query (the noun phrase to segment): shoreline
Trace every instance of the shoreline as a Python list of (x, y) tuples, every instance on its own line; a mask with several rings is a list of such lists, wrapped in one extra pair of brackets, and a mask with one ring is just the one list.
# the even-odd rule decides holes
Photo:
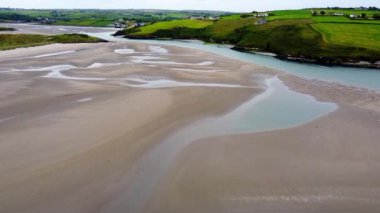
[[(156, 89), (129, 88), (121, 85), (116, 80), (102, 81), (85, 81), (42, 78), (49, 71), (30, 71), (23, 73), (2, 73), (0, 100), (0, 118), (8, 118), (0, 123), (1, 157), (3, 163), (1, 167), (0, 186), (2, 193), (0, 209), (6, 212), (14, 211), (49, 212), (53, 209), (72, 212), (94, 212), (128, 187), (130, 170), (143, 154), (168, 134), (181, 126), (201, 118), (225, 112), (262, 90), (261, 88), (232, 88), (196, 87)], [(4, 68), (9, 67), (20, 68), (38, 65), (45, 67), (63, 63), (86, 67), (96, 62), (106, 64), (104, 57), (109, 65), (84, 71), (80, 70), (64, 71), (66, 75), (75, 76), (87, 75), (94, 76), (110, 75), (116, 77), (126, 75), (141, 75), (154, 74), (167, 75), (174, 79), (191, 81), (250, 84), (251, 79), (247, 80), (248, 72), (253, 66), (230, 60), (220, 60), (221, 57), (194, 50), (195, 58), (175, 58), (171, 60), (181, 60), (201, 70), (206, 69), (202, 74), (194, 73), (169, 71), (166, 64), (151, 68), (141, 64), (129, 64), (127, 69), (123, 66), (110, 66), (126, 56), (114, 54), (114, 49), (132, 47), (140, 51), (149, 51), (149, 44), (127, 44), (107, 43), (105, 44), (63, 45), (53, 45), (22, 50), (11, 50), (12, 54), (4, 54), (5, 59), (25, 57), (30, 58), (20, 61), (4, 60)], [(189, 52), (181, 48), (171, 47), (168, 50), (179, 55)], [(199, 59), (214, 61), (213, 65), (196, 65)], [(229, 71), (208, 74), (207, 69), (215, 69), (219, 67)], [(65, 55), (50, 55), (45, 53), (71, 50)], [(35, 57), (35, 55), (46, 55), (49, 59)], [(174, 67), (191, 66), (173, 64)]]
[[(253, 48), (238, 47), (234, 45), (229, 43), (215, 43), (194, 38), (187, 38), (183, 39), (179, 38), (161, 38), (153, 36), (149, 37), (149, 36), (142, 38), (134, 36), (125, 36), (124, 34), (123, 38), (135, 40), (174, 40), (172, 41), (181, 40), (198, 40), (204, 42), (215, 44), (226, 45), (226, 44), (233, 45), (232, 50), (253, 54), (259, 54), (263, 52), (269, 54), (261, 54), (263, 55), (270, 56), (282, 60), (301, 63), (313, 64), (326, 66), (337, 67), (341, 66), (342, 67), (362, 68), (375, 69), (380, 69), (380, 61), (373, 63), (366, 61), (359, 61), (341, 60), (343, 59), (333, 57), (329, 58), (322, 58), (318, 60), (305, 57), (300, 57), (288, 55), (280, 55), (276, 53), (264, 50), (261, 50)], [(122, 36), (116, 33), (112, 36)], [(260, 53), (255, 53), (257, 51)]]
[[(355, 123), (348, 122), (352, 119), (362, 118), (367, 112), (342, 106), (339, 110), (307, 124), (292, 128), (267, 132), (253, 133), (201, 139), (193, 143), (180, 154), (170, 170), (162, 180), (158, 189), (148, 208), (148, 212), (189, 212), (198, 211), (217, 212), (221, 209), (247, 211), (273, 212), (279, 210), (283, 212), (298, 212), (313, 211), (334, 212), (338, 209), (347, 212), (356, 212), (360, 209), (366, 212), (373, 212), (379, 207), (378, 198), (379, 190), (369, 190), (370, 185), (377, 183), (376, 178), (380, 175), (376, 171), (376, 151), (372, 152), (370, 148), (378, 151), (379, 147), (372, 138), (380, 134), (375, 132), (379, 125), (373, 118), (370, 124), (362, 120), (356, 123), (366, 124), (367, 130), (354, 130)], [(340, 130), (333, 126), (347, 121), (347, 125), (341, 125)], [(366, 157), (368, 153), (372, 153), (367, 161)], [(361, 143), (355, 142), (361, 137)], [(205, 195), (199, 198), (198, 194)], [(328, 137), (337, 138), (332, 140)], [(366, 119), (370, 119), (367, 114)]]
[[(305, 124), (289, 128), (262, 132), (212, 137), (200, 139), (192, 143), (181, 152), (172, 165), (169, 172), (163, 177), (155, 194), (147, 209), (148, 212), (160, 213), (167, 212), (192, 212), (197, 211), (218, 212), (222, 209), (231, 212), (238, 210), (244, 212), (258, 211), (265, 212), (281, 211), (287, 213), (314, 211), (333, 212), (337, 210), (347, 212), (355, 212), (359, 210), (367, 212), (375, 212), (380, 206), (378, 199), (380, 195), (380, 191), (368, 189), (374, 184), (378, 184), (376, 180), (379, 175), (377, 163), (379, 160), (376, 154), (380, 147), (376, 140), (380, 135), (377, 130), (380, 126), (380, 93), (324, 82), (324, 86), (314, 82), (309, 85), (307, 80), (285, 74), (282, 78), (287, 85), (299, 92), (312, 95), (321, 101), (333, 101), (339, 105), (339, 109)], [(337, 98), (341, 90), (347, 90), (345, 96)], [(346, 94), (351, 94), (350, 98)]]
[[(380, 98), (378, 92), (332, 83), (307, 79), (203, 51), (172, 46), (125, 42), (125, 43), (110, 42), (105, 44), (55, 45), (24, 49), (11, 50), (13, 54), (4, 54), (4, 67), (15, 70), (36, 67), (35, 71), (14, 71), (10, 73), (0, 73), (4, 77), (0, 83), (0, 119), (8, 119), (0, 123), (0, 139), (5, 142), (1, 144), (0, 188), (3, 195), (0, 199), (0, 210), (6, 212), (49, 212), (58, 210), (66, 212), (118, 212), (128, 210), (122, 195), (131, 187), (131, 179), (136, 174), (147, 174), (138, 166), (141, 159), (164, 140), (197, 120), (227, 114), (248, 100), (263, 93), (263, 78), (280, 74), (280, 78), (291, 90), (313, 96), (317, 100), (337, 103), (340, 107), (337, 111), (302, 125), (290, 128), (263, 132), (204, 138), (192, 143), (178, 154), (167, 172), (160, 180), (146, 209), (150, 212), (192, 212), (249, 211), (272, 212), (277, 209), (286, 212), (304, 212), (308, 210), (333, 210), (365, 207), (377, 210), (380, 206), (376, 199), (380, 196), (380, 192), (365, 189), (377, 184), (378, 170), (377, 154), (380, 148), (374, 139), (379, 138), (380, 114)], [(105, 78), (101, 81), (81, 80), (47, 77), (53, 67), (62, 64), (73, 66), (68, 70), (58, 71), (67, 76), (78, 79)], [(175, 87), (182, 82), (209, 84), (250, 86), (247, 88), (199, 87)], [(152, 82), (158, 79), (171, 80), (174, 84), (164, 88), (143, 89), (144, 81)], [(125, 86), (126, 75), (145, 80), (131, 83), (133, 87)], [(9, 57), (28, 58), (15, 64)], [(62, 56), (50, 54), (59, 51), (72, 51)], [(340, 200), (342, 196), (351, 197), (348, 201)], [(360, 200), (371, 205), (357, 204)], [(359, 191), (349, 189), (356, 186)], [(177, 72), (182, 69), (189, 72)]]
[[(276, 53), (265, 51), (262, 52), (258, 49), (253, 48), (237, 47), (235, 45), (230, 48), (236, 51), (253, 54), (259, 54), (273, 57), (281, 60), (299, 63), (311, 64), (319, 65), (331, 67), (340, 67), (361, 68), (365, 68), (377, 70), (380, 69), (380, 61), (373, 63), (366, 61), (357, 61), (343, 60), (335, 57), (317, 60), (318, 59), (312, 59), (304, 57), (300, 57), (288, 55), (279, 55)], [(164, 38), (160, 38), (153, 36), (149, 37), (137, 38), (134, 36), (129, 37), (122, 34), (117, 34), (117, 28), (103, 27), (80, 26), (62, 25), (43, 25), (36, 23), (7, 23), (10, 24), (19, 24), (41, 26), (63, 27), (84, 28), (95, 28), (103, 30), (114, 30), (111, 32), (116, 32), (111, 36), (122, 36), (122, 37), (138, 41), (139, 40), (152, 40), (150, 39), (159, 40), (169, 40), (167, 41), (174, 40), (172, 41), (181, 40), (194, 40), (190, 38), (186, 39)], [(222, 43), (213, 43), (211, 44), (230, 45), (234, 44)], [(8, 32), (12, 34), (17, 33), (21, 33), (17, 30)], [(194, 39), (196, 40), (211, 43), (209, 41), (205, 41), (198, 39)], [(3, 34), (8, 33), (6, 31), (2, 32)]]

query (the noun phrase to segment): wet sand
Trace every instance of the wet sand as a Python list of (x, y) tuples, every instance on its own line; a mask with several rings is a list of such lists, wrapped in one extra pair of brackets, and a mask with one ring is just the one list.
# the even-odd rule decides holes
[(147, 212), (287, 212), (291, 213), (300, 212), (378, 212), (380, 207), (379, 170), (379, 155), (380, 145), (378, 141), (380, 120), (379, 114), (374, 114), (370, 111), (356, 109), (349, 107), (345, 107), (332, 114), (305, 125), (299, 127), (283, 130), (251, 134), (211, 138), (200, 140), (192, 144), (179, 156), (171, 170), (162, 180), (159, 189)]
[(379, 172), (379, 159), (380, 95), (376, 92), (324, 82), (306, 80), (268, 69), (196, 50), (137, 43), (86, 44), (66, 45), (58, 44), (0, 52), (0, 212), (133, 212), (126, 206), (115, 205), (132, 186), (133, 178), (141, 172), (136, 166), (145, 155), (172, 134), (202, 118), (223, 115), (264, 91), (263, 79), (277, 75), (293, 90), (314, 96), (319, 100), (333, 102), (339, 105), (338, 110), (307, 124), (287, 129), (257, 133), (204, 138), (193, 142), (178, 155), (155, 187), (152, 196), (139, 212), (335, 212), (376, 212), (380, 209)]
[(280, 77), (292, 88), (300, 92), (311, 94), (320, 100), (333, 101), (339, 104), (338, 110), (310, 123), (292, 128), (258, 133), (206, 138), (192, 143), (178, 156), (170, 170), (161, 181), (147, 212), (287, 212), (291, 213), (300, 212), (322, 212), (326, 213), (347, 212), (378, 212), (380, 208), (380, 190), (379, 186), (380, 168), (379, 163), (380, 139), (380, 93), (373, 91), (331, 83), (307, 80), (289, 75), (284, 75)]
[[(10, 50), (1, 53), (0, 82), (0, 212), (110, 212), (111, 210), (101, 210), (112, 200), (128, 188), (128, 178), (133, 175), (131, 169), (147, 150), (158, 143), (170, 133), (183, 126), (201, 118), (225, 113), (263, 90), (260, 77), (252, 77), (249, 70), (256, 69), (262, 73), (271, 74), (271, 71), (197, 51), (189, 52), (180, 48), (168, 47), (168, 53), (164, 53), (156, 46), (141, 44), (127, 44), (110, 43), (104, 44), (64, 45), (57, 44), (39, 47)], [(158, 79), (170, 79), (170, 84), (160, 83), (158, 88), (144, 89), (145, 82), (134, 81), (136, 78), (150, 83)], [(115, 49), (132, 48), (136, 50), (135, 56), (116, 53)], [(140, 56), (161, 57), (150, 62), (132, 61)], [(183, 72), (173, 69), (193, 69), (199, 72)], [(184, 87), (177, 87), (180, 82), (195, 84)], [(208, 72), (208, 70), (223, 70), (223, 72)], [(63, 75), (48, 75), (58, 71)], [(236, 84), (240, 87), (229, 87)]]

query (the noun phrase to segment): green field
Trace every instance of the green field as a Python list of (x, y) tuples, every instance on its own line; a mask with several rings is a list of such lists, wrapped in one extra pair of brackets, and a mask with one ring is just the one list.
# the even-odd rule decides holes
[(212, 25), (211, 29), (213, 33), (214, 36), (219, 37), (228, 36), (228, 34), (230, 34), (234, 32), (234, 30), (241, 28), (245, 26), (251, 25), (255, 23), (257, 19), (255, 18), (230, 18), (230, 17), (226, 19), (222, 19), (216, 22)]
[(267, 19), (270, 21), (274, 20), (278, 20), (295, 19), (306, 19), (311, 18), (311, 14), (310, 10), (283, 10), (279, 11), (271, 11), (267, 13), (270, 15)]
[(198, 29), (207, 27), (213, 24), (213, 22), (212, 21), (200, 20), (195, 20), (185, 19), (183, 20), (177, 20), (162, 22), (160, 22), (140, 28), (140, 31), (139, 31), (133, 34), (138, 35), (146, 35), (151, 34), (159, 30), (163, 30), (170, 29), (177, 27), (185, 27), (194, 29)]
[[(321, 63), (338, 64), (344, 61), (359, 61), (364, 60), (372, 62), (380, 61), (380, 20), (368, 19), (351, 19), (345, 16), (320, 15), (312, 16), (312, 9), (306, 9), (302, 10), (294, 10), (272, 11), (266, 12), (270, 15), (266, 18), (267, 23), (257, 24), (257, 21), (261, 19), (255, 17), (256, 13), (240, 14), (235, 14), (226, 16), (222, 16), (219, 20), (205, 24), (196, 24), (191, 20), (185, 20), (169, 22), (161, 22), (146, 26), (121, 32), (130, 38), (164, 38), (187, 39), (199, 39), (208, 42), (227, 43), (234, 44), (236, 49), (268, 51), (276, 53), (285, 58), (289, 56), (299, 58), (303, 58)], [(331, 10), (331, 12), (352, 13), (360, 14), (364, 12), (369, 16), (371, 16), (379, 11), (343, 10)]]
[(315, 16), (310, 18), (315, 22), (322, 23), (351, 23), (356, 24), (354, 23), (361, 24), (376, 24), (380, 25), (380, 20), (367, 19), (361, 20), (350, 19), (350, 18), (339, 16)]
[(241, 18), (241, 14), (232, 14), (234, 15), (222, 16), (221, 19), (224, 20), (236, 20)]
[(365, 47), (377, 50), (380, 50), (380, 25), (362, 24), (351, 24), (343, 23), (345, 24), (327, 23), (317, 23), (312, 25), (315, 29), (322, 33), (324, 39), (328, 42), (353, 46)]
[(362, 10), (346, 9), (316, 9), (315, 11), (319, 12), (323, 10), (324, 12), (325, 10), (326, 14), (337, 13), (349, 14), (360, 15), (363, 13), (366, 13), (366, 15), (371, 16), (376, 13), (379, 13), (379, 11), (369, 10)]
[(115, 21), (120, 19), (128, 21), (152, 23), (160, 21), (166, 21), (182, 19), (186, 19), (192, 16), (217, 16), (230, 14), (230, 13), (214, 11), (183, 11), (161, 10), (135, 10), (131, 9), (125, 10), (107, 10), (85, 9), (71, 9), (73, 10), (65, 9), (50, 10), (32, 9), (14, 9), (0, 8), (0, 21), (13, 22), (34, 22), (61, 25), (86, 26), (92, 26), (99, 27), (112, 26)]
[(26, 47), (37, 46), (55, 43), (86, 43), (105, 42), (103, 40), (85, 35), (81, 34), (67, 34), (51, 36), (42, 35), (20, 34), (0, 34), (0, 50), (5, 50), (18, 48), (22, 47)]
[(99, 27), (110, 26), (112, 25), (114, 21), (109, 19), (81, 19), (77, 20), (73, 19), (75, 20), (61, 21), (54, 22), (54, 24), (58, 25), (77, 26), (88, 26)]
[[(368, 21), (366, 20), (350, 20), (349, 18), (338, 16), (333, 16), (329, 14), (339, 13), (346, 14), (347, 16), (351, 14), (358, 15), (362, 15), (360, 14), (364, 13), (368, 16), (366, 17), (371, 17), (375, 14), (380, 12), (378, 11), (361, 10), (333, 9), (305, 9), (301, 10), (289, 10), (271, 11), (267, 12), (270, 16), (266, 19), (270, 21), (273, 20), (298, 19), (310, 19), (310, 18), (317, 21), (328, 22), (328, 21), (345, 22)], [(322, 10), (326, 12), (326, 15), (323, 16), (319, 14)], [(316, 16), (312, 16), (312, 11), (316, 11), (318, 15)]]

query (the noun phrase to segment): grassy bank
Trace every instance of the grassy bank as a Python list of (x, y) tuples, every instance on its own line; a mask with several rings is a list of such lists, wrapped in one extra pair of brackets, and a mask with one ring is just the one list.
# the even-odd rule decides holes
[(353, 19), (342, 15), (334, 15), (334, 13), (357, 14), (361, 14), (366, 13), (366, 17), (371, 17), (378, 12), (374, 11), (342, 10), (327, 10), (324, 12), (332, 15), (319, 15), (323, 9), (318, 9), (317, 15), (313, 14), (311, 10), (299, 10), (271, 11), (266, 13), (265, 22), (257, 23), (264, 18), (257, 17), (255, 13), (225, 16), (218, 20), (209, 22), (207, 26), (200, 27), (200, 25), (188, 24), (190, 21), (205, 22), (202, 20), (181, 20), (174, 22), (161, 22), (138, 28), (130, 29), (118, 32), (118, 35), (124, 35), (130, 38), (164, 38), (187, 39), (198, 39), (209, 42), (226, 43), (234, 44), (236, 49), (274, 52), (281, 57), (326, 64), (342, 64), (347, 62), (352, 63), (363, 61), (367, 61), (373, 63), (380, 60), (380, 20), (375, 20), (372, 18), (357, 18)]
[(69, 34), (49, 36), (43, 35), (20, 34), (0, 34), (0, 50), (5, 50), (18, 48), (22, 47), (26, 47), (37, 46), (55, 43), (88, 43), (105, 42), (104, 40), (96, 38), (81, 34)]
[(12, 28), (0, 27), (0, 31), (14, 31), (17, 29)]

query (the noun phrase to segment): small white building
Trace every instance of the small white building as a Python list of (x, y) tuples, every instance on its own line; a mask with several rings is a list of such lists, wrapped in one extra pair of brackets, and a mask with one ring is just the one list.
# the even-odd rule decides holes
[(265, 24), (268, 22), (264, 19), (259, 19), (260, 20), (256, 21), (256, 24), (259, 25)]
[(220, 18), (216, 17), (210, 16), (207, 18), (210, 20), (218, 20)]
[(206, 18), (203, 16), (191, 16), (190, 19), (195, 20), (203, 20)]
[(350, 14), (349, 17), (352, 18), (357, 18), (357, 15), (353, 14)]
[(268, 17), (269, 16), (268, 13), (259, 13), (258, 12), (257, 17)]

